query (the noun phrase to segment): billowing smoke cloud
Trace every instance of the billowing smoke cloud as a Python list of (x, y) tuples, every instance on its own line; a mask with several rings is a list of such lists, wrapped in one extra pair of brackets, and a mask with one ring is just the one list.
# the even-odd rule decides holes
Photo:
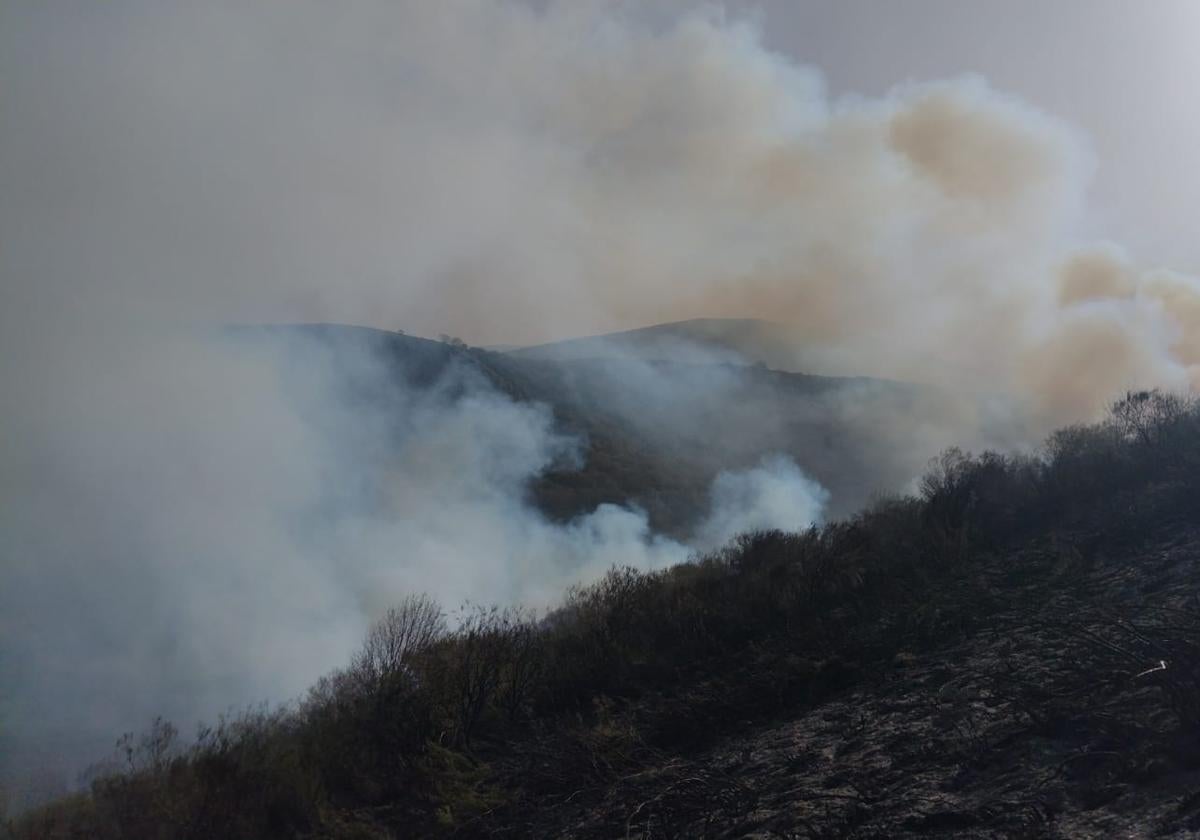
[[(448, 599), (547, 601), (565, 585), (615, 562), (654, 566), (677, 561), (689, 549), (651, 532), (639, 511), (607, 505), (567, 525), (550, 525), (521, 500), (529, 478), (578, 452), (542, 408), (511, 402), (460, 371), (428, 393), (397, 389), (394, 404), (364, 410), (337, 390), (346, 373), (305, 354), (226, 347), (192, 335), (224, 322), (333, 320), (461, 335), (473, 343), (537, 341), (690, 316), (764, 317), (793, 326), (807, 370), (908, 378), (961, 392), (985, 407), (949, 425), (965, 437), (998, 420), (1023, 441), (1056, 423), (1087, 418), (1123, 387), (1200, 385), (1200, 282), (1140, 265), (1115, 246), (1080, 241), (1090, 153), (1070, 128), (972, 79), (905, 86), (878, 100), (828, 98), (818, 72), (764, 50), (753, 27), (709, 8), (665, 16), (599, 2), (364, 2), (349, 10), (322, 4), (129, 2), (97, 4), (8, 3), (0, 13), (0, 231), (0, 376), (5, 402), (0, 443), (0, 622), (9, 737), (41, 745), (119, 731), (161, 711), (186, 721), (230, 703), (287, 696), (346, 655), (383, 601), (420, 588)], [(729, 528), (801, 523), (817, 516), (823, 495), (783, 461), (720, 478), (703, 540), (715, 544)]]
[(722, 472), (712, 486), (712, 507), (709, 518), (699, 530), (700, 543), (711, 548), (723, 545), (734, 535), (755, 531), (770, 530), (799, 531), (821, 521), (828, 494), (822, 487), (806, 477), (792, 460), (779, 456), (763, 458), (760, 465), (742, 472)]
[(371, 620), (408, 593), (426, 592), (452, 609), (466, 602), (550, 606), (572, 584), (594, 580), (615, 564), (649, 570), (684, 562), (695, 548), (716, 548), (744, 527), (803, 526), (818, 515), (822, 491), (789, 462), (718, 479), (709, 516), (689, 545), (652, 532), (644, 511), (607, 503), (562, 525), (550, 522), (527, 501), (529, 483), (551, 466), (579, 466), (581, 440), (562, 435), (545, 405), (515, 401), (496, 390), (463, 353), (452, 357), (431, 381), (415, 384), (414, 359), (393, 357), (350, 330), (259, 329), (203, 334), (137, 330), (118, 337), (102, 352), (57, 370), (54, 387), (33, 389), (11, 415), (26, 427), (4, 448), (5, 502), (0, 512), (5, 551), (0, 606), (5, 701), (4, 768), (8, 774), (74, 766), (106, 754), (116, 735), (162, 714), (187, 723), (233, 706), (296, 696), (322, 674), (346, 661)]
[[(1079, 240), (1091, 160), (1085, 141), (1067, 126), (972, 79), (901, 86), (883, 99), (829, 99), (818, 72), (763, 49), (753, 26), (710, 9), (654, 16), (608, 3), (552, 3), (546, 8), (498, 0), (441, 3), (369, 2), (340, 15), (317, 2), (276, 5), (129, 2), (93, 8), (18, 6), (5, 26), (5, 274), (24, 278), (11, 311), (52, 311), (73, 300), (89, 318), (117, 308), (150, 316), (230, 320), (332, 320), (460, 335), (473, 343), (526, 342), (703, 315), (763, 317), (792, 324), (806, 345), (809, 368), (917, 380), (1011, 395), (1044, 424), (1086, 416), (1111, 397), (1111, 386), (1178, 385), (1194, 378), (1196, 361), (1184, 339), (1163, 344), (1163, 333), (1185, 334), (1197, 304), (1194, 283), (1174, 283), (1166, 296), (1130, 258)], [(1080, 367), (1099, 331), (1117, 373), (1104, 378)], [(1081, 294), (1114, 302), (1098, 320), (1077, 310)], [(1067, 398), (1048, 389), (1063, 378), (1093, 383)], [(1102, 266), (1116, 260), (1122, 281)]]

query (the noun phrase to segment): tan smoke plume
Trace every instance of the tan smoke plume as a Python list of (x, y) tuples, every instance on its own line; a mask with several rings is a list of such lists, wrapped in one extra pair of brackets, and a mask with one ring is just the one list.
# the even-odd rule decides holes
[[(1122, 388), (1196, 382), (1199, 294), (1194, 279), (1142, 268), (1117, 247), (1081, 240), (1091, 155), (1072, 128), (972, 78), (903, 86), (880, 98), (830, 98), (818, 71), (764, 49), (755, 27), (715, 9), (654, 14), (650, 6), (564, 1), (543, 7), (497, 0), (376, 2), (338, 16), (321, 3), (149, 5), (135, 17), (98, 10), (99, 39), (46, 41), (48, 58), (23, 117), (23, 75), (12, 73), (11, 194), (33, 196), (4, 227), (31, 232), (8, 243), (8, 260), (41, 272), (6, 313), (76, 306), (82, 319), (121, 308), (157, 319), (338, 320), (461, 336), (471, 342), (529, 342), (697, 316), (759, 317), (793, 325), (807, 370), (893, 376), (1013, 397), (1041, 426), (1088, 417)], [(6, 333), (26, 328), (6, 315)]]
[[(1144, 271), (1116, 246), (1077, 241), (1092, 162), (1085, 142), (1067, 126), (972, 79), (902, 87), (881, 100), (829, 100), (816, 73), (762, 49), (753, 29), (714, 15), (690, 15), (661, 31), (644, 28), (608, 11), (578, 12), (554, 6), (546, 15), (502, 14), (511, 26), (497, 42), (429, 55), (479, 55), (494, 78), (521, 92), (522, 109), (493, 120), (541, 156), (535, 165), (554, 213), (539, 214), (541, 198), (519, 204), (537, 220), (538, 246), (565, 259), (547, 274), (539, 261), (487, 256), (462, 274), (443, 276), (437, 292), (451, 300), (472, 297), (489, 318), (460, 325), (470, 335), (498, 330), (495, 315), (535, 298), (557, 326), (578, 320), (577, 301), (593, 303), (591, 329), (707, 315), (765, 318), (794, 325), (804, 360), (820, 368), (931, 381), (958, 389), (1009, 394), (1037, 423), (1037, 429), (1092, 416), (1123, 388), (1185, 386), (1196, 355), (1197, 284), (1188, 278)], [(473, 109), (488, 98), (463, 92)]]

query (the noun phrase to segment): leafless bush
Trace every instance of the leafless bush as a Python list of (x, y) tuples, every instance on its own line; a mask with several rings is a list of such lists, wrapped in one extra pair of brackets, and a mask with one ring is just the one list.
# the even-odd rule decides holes
[(1192, 407), (1191, 401), (1179, 395), (1155, 390), (1130, 392), (1112, 405), (1110, 412), (1111, 422), (1123, 439), (1140, 443), (1146, 447), (1156, 447), (1163, 443), (1170, 429), (1184, 417)]
[(407, 671), (411, 667), (413, 657), (426, 650), (446, 633), (445, 618), (439, 605), (425, 594), (406, 597), (399, 605), (389, 609), (371, 628), (351, 667), (351, 672), (366, 681), (373, 683), (388, 676)]
[(498, 680), (497, 695), (498, 702), (512, 721), (518, 718), (526, 709), (543, 675), (544, 665), (544, 638), (531, 612), (518, 608), (514, 608), (501, 613), (499, 621), (499, 628), (503, 635), (503, 659)]
[(466, 609), (446, 651), (445, 691), (452, 714), (458, 742), (468, 748), (476, 725), (497, 693), (505, 658), (506, 638), (503, 613), (494, 607), (490, 609), (478, 608)]

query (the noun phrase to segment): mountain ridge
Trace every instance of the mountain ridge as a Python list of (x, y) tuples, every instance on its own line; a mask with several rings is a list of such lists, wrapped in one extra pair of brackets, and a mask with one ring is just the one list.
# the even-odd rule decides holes
[(761, 319), (741, 318), (697, 318), (680, 321), (665, 322), (627, 330), (568, 338), (503, 351), (513, 356), (562, 360), (592, 358), (631, 358), (649, 361), (692, 358), (710, 361), (742, 362), (748, 364), (761, 363), (780, 370), (801, 373), (803, 356), (793, 328)]
[[(632, 355), (551, 357), (494, 351), (371, 328), (331, 324), (300, 324), (238, 329), (241, 336), (304, 336), (329, 359), (353, 358), (365, 352), (410, 385), (425, 389), (456, 363), (477, 371), (496, 390), (517, 402), (545, 404), (553, 411), (557, 428), (582, 442), (583, 466), (552, 466), (529, 488), (532, 501), (554, 521), (566, 521), (607, 504), (630, 505), (646, 510), (653, 530), (684, 539), (707, 506), (709, 486), (723, 470), (749, 468), (770, 454), (784, 454), (831, 492), (829, 516), (849, 515), (875, 495), (899, 490), (934, 453), (914, 444), (897, 448), (896, 439), (915, 434), (946, 412), (947, 396), (930, 387), (867, 377), (837, 377), (780, 370), (729, 356), (698, 354), (690, 344), (657, 345), (681, 351), (674, 359), (647, 359)], [(367, 376), (358, 389), (379, 391), (380, 382)], [(345, 377), (355, 379), (353, 367)]]

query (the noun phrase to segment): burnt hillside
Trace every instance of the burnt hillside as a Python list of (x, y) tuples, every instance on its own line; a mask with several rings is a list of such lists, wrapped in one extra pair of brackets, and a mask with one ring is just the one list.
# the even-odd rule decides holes
[(545, 619), (513, 611), (469, 611), (451, 630), (436, 604), (409, 598), (375, 628), (356, 659), (292, 708), (226, 720), (189, 747), (178, 746), (169, 724), (125, 742), (117, 765), (99, 769), (88, 792), (24, 817), (8, 829), (13, 837), (605, 837), (1192, 836), (1200, 827), (1200, 477), (1200, 406), (1174, 398), (1141, 392), (1119, 402), (1107, 422), (1057, 432), (1036, 458), (947, 453), (927, 472), (919, 496), (888, 499), (853, 518), (799, 534), (751, 533), (725, 550), (659, 573), (620, 570), (572, 594)]

